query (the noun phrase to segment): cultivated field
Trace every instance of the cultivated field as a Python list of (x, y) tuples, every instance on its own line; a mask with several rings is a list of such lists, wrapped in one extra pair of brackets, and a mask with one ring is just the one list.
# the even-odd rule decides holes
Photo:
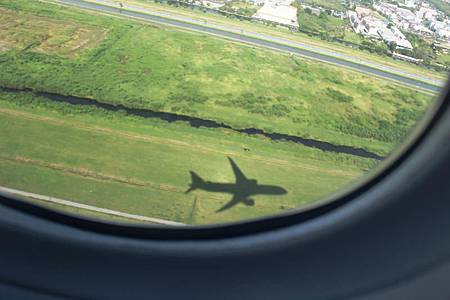
[(70, 21), (56, 20), (52, 20), (47, 17), (36, 15), (32, 15), (15, 10), (0, 8), (0, 38), (3, 51), (9, 49), (13, 49), (17, 51), (31, 50), (38, 53), (54, 54), (69, 57), (75, 57), (85, 49), (98, 46), (106, 35), (106, 29), (86, 25), (82, 26), (78, 23)]
[[(20, 0), (12, 2), (0, 0), (1, 17), (0, 38), (0, 87), (49, 92), (97, 100), (101, 103), (120, 104), (127, 107), (172, 113), (222, 122), (234, 128), (253, 128), (366, 149), (381, 155), (388, 154), (431, 103), (433, 97), (411, 89), (332, 66), (193, 33), (95, 14), (36, 1)], [(161, 120), (147, 119), (93, 107), (52, 102), (29, 92), (2, 90), (0, 97), (0, 185), (48, 195), (124, 212), (192, 224), (228, 221), (261, 216), (311, 203), (353, 180), (374, 166), (376, 161), (349, 155), (323, 151), (289, 142), (274, 142), (260, 136), (248, 136), (229, 129), (195, 128), (182, 121), (171, 123)], [(226, 156), (233, 158), (247, 175), (261, 183), (281, 186), (289, 192), (283, 196), (257, 196), (255, 208), (240, 204), (218, 215), (215, 211), (230, 199), (229, 195), (196, 191), (188, 195), (184, 194), (190, 183), (189, 171), (194, 171), (207, 180), (230, 183), (235, 180)]]

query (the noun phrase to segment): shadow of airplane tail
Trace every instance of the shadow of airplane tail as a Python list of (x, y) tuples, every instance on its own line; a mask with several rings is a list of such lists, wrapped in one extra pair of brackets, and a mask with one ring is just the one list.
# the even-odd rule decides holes
[(190, 171), (191, 177), (191, 183), (189, 189), (184, 193), (187, 194), (201, 187), (204, 182), (204, 181), (199, 175), (192, 171)]

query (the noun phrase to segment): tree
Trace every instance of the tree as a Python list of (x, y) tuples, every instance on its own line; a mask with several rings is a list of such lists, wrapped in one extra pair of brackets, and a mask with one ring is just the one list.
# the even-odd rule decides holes
[(397, 44), (396, 42), (393, 42), (389, 43), (389, 48), (391, 52), (395, 52), (397, 48)]
[(361, 0), (361, 4), (366, 5), (364, 6), (372, 7), (373, 5), (373, 0)]

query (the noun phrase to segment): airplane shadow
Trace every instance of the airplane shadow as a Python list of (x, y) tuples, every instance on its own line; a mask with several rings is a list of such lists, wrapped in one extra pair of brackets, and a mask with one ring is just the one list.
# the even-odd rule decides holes
[(259, 184), (256, 179), (248, 179), (234, 161), (234, 160), (228, 157), (229, 162), (235, 176), (235, 183), (222, 183), (206, 181), (193, 171), (190, 171), (192, 181), (189, 188), (185, 193), (189, 193), (195, 190), (201, 190), (216, 193), (226, 193), (232, 195), (232, 199), (216, 212), (217, 213), (222, 212), (240, 203), (242, 203), (248, 206), (255, 206), (255, 200), (249, 197), (257, 195), (282, 195), (287, 194), (287, 191), (283, 188), (279, 186)]

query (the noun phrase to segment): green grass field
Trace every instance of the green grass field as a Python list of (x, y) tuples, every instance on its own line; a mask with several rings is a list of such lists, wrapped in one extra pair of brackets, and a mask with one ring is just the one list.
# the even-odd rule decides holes
[[(0, 45), (5, 45), (0, 55), (0, 86), (31, 89), (94, 99), (102, 102), (175, 113), (215, 120), (240, 128), (251, 127), (367, 149), (382, 155), (389, 153), (432, 102), (432, 96), (385, 81), (335, 67), (202, 35), (105, 16), (34, 1), (12, 1), (0, 0)], [(28, 93), (16, 93), (1, 91), (0, 99), (0, 185), (75, 201), (109, 209), (192, 224), (212, 223), (258, 217), (309, 204), (347, 184), (373, 167), (377, 161), (323, 151), (288, 142), (274, 142), (259, 136), (248, 136), (224, 129), (193, 128), (182, 122), (171, 123), (128, 116), (123, 112), (109, 112), (91, 107), (82, 107), (52, 102)], [(190, 182), (189, 170), (195, 171), (207, 180), (232, 183), (234, 178), (226, 156), (233, 158), (250, 178), (256, 178), (261, 183), (279, 185), (289, 192), (283, 196), (256, 196), (256, 207), (240, 205), (219, 214), (213, 213), (230, 199), (229, 195), (197, 191), (189, 195), (183, 194)]]
[(132, 107), (179, 113), (223, 122), (238, 128), (260, 128), (270, 132), (280, 132), (330, 142), (335, 144), (361, 147), (383, 155), (388, 153), (430, 103), (432, 97), (407, 88), (397, 86), (391, 82), (374, 79), (358, 73), (250, 47), (201, 35), (104, 17), (93, 18), (86, 14), (80, 14), (72, 9), (53, 9), (50, 14), (43, 4), (22, 4), (22, 10), (32, 9), (36, 12), (56, 19), (54, 26), (59, 26), (59, 19), (71, 18), (80, 22), (80, 26), (98, 26), (98, 30), (107, 30), (108, 34), (99, 47), (93, 47), (83, 52), (78, 59), (68, 59), (62, 56), (44, 54), (31, 48), (26, 51), (11, 50), (1, 55), (2, 65), (0, 84), (7, 87), (24, 87), (39, 90), (96, 99), (107, 103), (122, 104)]
[(302, 9), (299, 9), (298, 14), (298, 20), (300, 28), (308, 31), (315, 32), (320, 32), (324, 31), (328, 32), (330, 31), (343, 32), (349, 26), (347, 21), (324, 14), (323, 13), (320, 17), (306, 12)]
[[(124, 212), (196, 224), (225, 221), (261, 216), (310, 203), (344, 185), (362, 174), (374, 165), (375, 161), (341, 154), (332, 154), (290, 143), (270, 142), (265, 139), (225, 131), (220, 134), (211, 129), (194, 129), (184, 124), (170, 124), (125, 116), (119, 113), (108, 113), (98, 109), (78, 108), (67, 104), (42, 102), (24, 94), (21, 101), (5, 92), (0, 97), (0, 141), (0, 184), (9, 187), (39, 193)], [(234, 177), (227, 160), (228, 155), (236, 161), (249, 178), (257, 178), (260, 183), (280, 185), (288, 190), (288, 195), (276, 197), (257, 196), (255, 209), (240, 205), (221, 214), (213, 213), (231, 198), (225, 194), (214, 194), (198, 191), (188, 195), (183, 194), (190, 182), (189, 171), (193, 170), (207, 180), (222, 182), (233, 182)], [(193, 210), (193, 202), (197, 197), (197, 204)], [(251, 149), (250, 153), (243, 148)]]

